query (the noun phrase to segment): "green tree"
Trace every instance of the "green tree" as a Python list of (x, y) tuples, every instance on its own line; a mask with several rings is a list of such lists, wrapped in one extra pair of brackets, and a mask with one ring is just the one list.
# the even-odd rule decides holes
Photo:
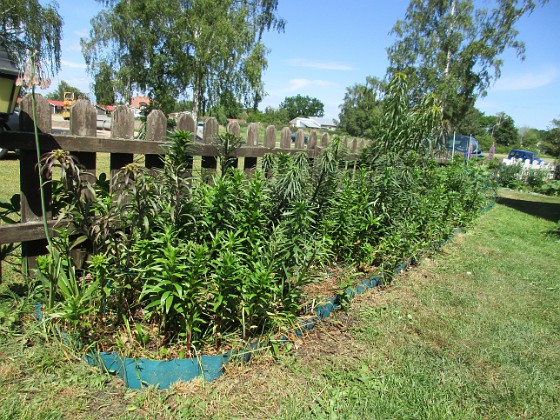
[(94, 86), (93, 84), (95, 99), (98, 104), (108, 105), (112, 105), (116, 102), (114, 82), (112, 78), (113, 74), (112, 68), (105, 63), (100, 63), (98, 71), (94, 76)]
[(549, 129), (546, 133), (544, 141), (542, 147), (543, 152), (557, 158), (560, 158), (560, 119), (554, 119), (552, 122), (553, 128)]
[(503, 61), (500, 57), (506, 48), (513, 48), (523, 60), (525, 46), (518, 38), (518, 32), (515, 28), (516, 23), (524, 14), (532, 12), (538, 3), (544, 4), (548, 0), (494, 0), (492, 9), (482, 8), (473, 0), (411, 0), (404, 20), (397, 21), (392, 31), (398, 40), (388, 49), (390, 64), (387, 73), (404, 72), (410, 77), (409, 85), (412, 91), (412, 100), (417, 102), (427, 93), (435, 93), (442, 101), (445, 119), (455, 128), (474, 105), (476, 97), (485, 95), (488, 87), (500, 77), (500, 72)]
[(513, 146), (518, 144), (519, 140), (519, 135), (513, 119), (505, 113), (500, 113), (497, 117), (497, 122), (493, 128), (492, 134), (497, 143), (502, 145), (509, 146)]
[(277, 16), (276, 12), (278, 5), (278, 0), (255, 0), (249, 1), (245, 0), (249, 8), (249, 15), (255, 37), (254, 42), (254, 47), (251, 53), (248, 57), (243, 68), (246, 79), (250, 86), (253, 94), (252, 101), (252, 107), (253, 111), (257, 111), (259, 104), (265, 95), (264, 86), (262, 79), (262, 73), (267, 67), (266, 55), (268, 51), (262, 42), (262, 37), (265, 31), (274, 30), (278, 32), (283, 32), (286, 24), (285, 20)]
[(59, 84), (55, 91), (52, 92), (45, 95), (46, 99), (55, 100), (61, 101), (64, 100), (64, 92), (74, 92), (76, 98), (87, 98), (87, 95), (83, 94), (78, 88), (70, 86), (68, 83), (63, 80)]
[(63, 21), (57, 10), (57, 3), (42, 5), (39, 0), (0, 0), (0, 24), (2, 29), (0, 33), (0, 45), (4, 46), (13, 60), (19, 63), (19, 67), (23, 69), (23, 64), (26, 57), (26, 50), (36, 51), (35, 59), (52, 76), (57, 73), (60, 68), (62, 27)]
[(279, 109), (283, 109), (287, 111), (289, 120), (291, 120), (297, 117), (305, 117), (318, 116), (320, 117), (324, 115), (324, 104), (318, 99), (307, 96), (303, 96), (298, 94), (298, 95), (291, 97), (286, 97), (283, 102), (279, 105)]
[(545, 141), (547, 131), (529, 127), (522, 127), (518, 130), (520, 142), (520, 146), (524, 149), (530, 149), (528, 150), (538, 151), (540, 143)]
[(491, 124), (488, 120), (484, 113), (474, 107), (473, 107), (467, 111), (463, 117), (453, 128), (456, 133), (461, 134), (467, 135), (471, 135), (477, 138), (483, 135), (488, 134), (488, 128)]
[[(173, 109), (176, 97), (184, 97), (192, 91), (193, 114), (195, 118), (198, 113), (218, 106), (222, 98), (234, 97), (238, 101), (254, 101), (254, 93), (262, 88), (260, 81), (262, 70), (266, 64), (266, 51), (257, 33), (274, 26), (276, 1), (254, 0), (169, 0), (162, 2), (155, 0), (109, 0), (103, 2), (108, 6), (92, 20), (92, 28), (88, 39), (82, 39), (82, 49), (90, 72), (95, 75), (101, 72), (103, 64), (113, 70), (111, 77), (115, 91), (127, 101), (134, 90), (145, 92), (166, 111)], [(272, 14), (266, 19), (258, 14), (267, 12)]]
[(350, 135), (374, 139), (378, 137), (382, 115), (382, 100), (384, 87), (384, 83), (380, 80), (374, 77), (367, 77), (365, 84), (357, 84), (347, 88), (343, 101), (343, 103), (340, 107), (341, 110), (339, 115), (340, 121), (339, 127)]
[(257, 122), (261, 123), (265, 125), (274, 125), (277, 127), (285, 127), (289, 123), (290, 119), (286, 110), (284, 109), (275, 109), (271, 107), (266, 107), (264, 112), (250, 112), (247, 118), (247, 122)]

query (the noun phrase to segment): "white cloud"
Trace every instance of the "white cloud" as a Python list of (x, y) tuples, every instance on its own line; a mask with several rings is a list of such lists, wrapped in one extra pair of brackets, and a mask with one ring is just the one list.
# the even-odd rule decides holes
[(329, 61), (313, 61), (305, 59), (299, 59), (297, 58), (286, 61), (288, 65), (296, 67), (304, 67), (325, 70), (334, 70), (349, 71), (353, 68), (347, 65), (335, 62)]
[(86, 69), (87, 67), (85, 63), (79, 63), (65, 60), (61, 60), (61, 67), (63, 68), (82, 69)]
[(505, 77), (497, 81), (494, 87), (495, 90), (500, 91), (506, 91), (529, 90), (543, 87), (552, 83), (557, 77), (558, 73), (557, 69), (551, 69), (537, 73), (531, 72), (521, 75), (510, 77)]
[(298, 79), (289, 79), (289, 86), (284, 90), (291, 92), (300, 90), (311, 87), (333, 87), (337, 86), (335, 83), (323, 80)]

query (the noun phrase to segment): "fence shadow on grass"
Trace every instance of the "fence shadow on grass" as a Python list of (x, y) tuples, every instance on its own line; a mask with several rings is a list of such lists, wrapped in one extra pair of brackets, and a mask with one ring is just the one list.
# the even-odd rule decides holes
[(560, 221), (560, 203), (545, 203), (526, 200), (501, 197), (497, 197), (497, 203), (504, 205), (511, 208), (533, 216), (539, 217), (554, 222)]

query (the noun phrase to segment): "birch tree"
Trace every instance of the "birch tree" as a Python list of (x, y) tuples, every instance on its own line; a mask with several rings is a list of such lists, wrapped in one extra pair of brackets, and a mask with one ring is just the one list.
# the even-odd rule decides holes
[(484, 3), (492, 6), (488, 8), (479, 7), (480, 2), (469, 0), (411, 0), (404, 20), (397, 21), (392, 31), (397, 40), (388, 50), (390, 64), (388, 70), (388, 76), (400, 72), (407, 73), (412, 91), (411, 99), (417, 101), (427, 93), (435, 93), (443, 104), (444, 118), (454, 127), (473, 106), (477, 97), (486, 95), (487, 90), (500, 76), (503, 63), (502, 54), (508, 48), (513, 49), (521, 59), (524, 59), (525, 45), (519, 38), (516, 24), (523, 15), (530, 13), (540, 4), (545, 4), (548, 0), (494, 0)]
[[(134, 91), (146, 92), (165, 111), (170, 111), (176, 99), (192, 95), (193, 117), (219, 102), (222, 97), (233, 98), (250, 104), (255, 92), (262, 90), (261, 74), (266, 64), (266, 50), (260, 41), (260, 32), (268, 29), (268, 24), (258, 22), (276, 22), (275, 11), (277, 0), (133, 0), (102, 1), (107, 7), (93, 19), (89, 38), (82, 40), (82, 48), (89, 70), (93, 75), (108, 67), (112, 69), (114, 90), (127, 100)], [(260, 19), (258, 13), (271, 12), (273, 17)]]

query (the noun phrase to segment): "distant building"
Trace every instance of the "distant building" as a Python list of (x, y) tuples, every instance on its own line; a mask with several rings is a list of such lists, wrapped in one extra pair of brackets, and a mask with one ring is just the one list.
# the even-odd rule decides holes
[(57, 114), (62, 112), (64, 106), (64, 102), (63, 101), (55, 100), (47, 100), (47, 101), (51, 107), (51, 110), (52, 114)]
[(132, 98), (131, 97), (130, 106), (131, 108), (138, 109), (138, 110), (144, 107), (146, 107), (150, 105), (150, 100), (148, 97), (142, 96), (136, 96)]
[(97, 104), (96, 106), (95, 104), (96, 111), (98, 115), (111, 115), (114, 110), (117, 107), (114, 105), (103, 105)]
[(334, 119), (326, 117), (312, 117), (312, 119), (318, 123), (321, 127), (321, 128), (329, 130), (333, 130), (337, 128), (338, 124)]
[(290, 121), (290, 125), (296, 128), (304, 128), (325, 129), (332, 130), (337, 128), (337, 124), (334, 120), (330, 118), (320, 117), (311, 117), (307, 118), (303, 117), (297, 117)]
[(301, 117), (296, 117), (289, 122), (291, 126), (295, 127), (296, 128), (313, 128), (320, 129), (321, 125), (313, 119), (309, 118)]

